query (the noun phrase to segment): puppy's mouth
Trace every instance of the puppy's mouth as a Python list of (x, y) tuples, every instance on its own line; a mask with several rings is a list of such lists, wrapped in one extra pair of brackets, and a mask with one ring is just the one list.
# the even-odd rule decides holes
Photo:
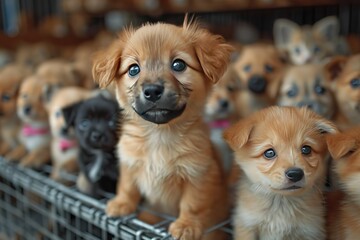
[(283, 191), (288, 191), (300, 189), (303, 187), (299, 186), (293, 185), (295, 186), (291, 186), (286, 188), (279, 189)]
[(156, 124), (165, 124), (172, 120), (173, 119), (181, 115), (184, 111), (186, 107), (186, 103), (184, 105), (177, 109), (172, 109), (156, 108), (158, 107), (153, 108), (140, 112), (135, 108), (133, 108), (136, 113), (141, 116), (144, 120), (149, 121)]

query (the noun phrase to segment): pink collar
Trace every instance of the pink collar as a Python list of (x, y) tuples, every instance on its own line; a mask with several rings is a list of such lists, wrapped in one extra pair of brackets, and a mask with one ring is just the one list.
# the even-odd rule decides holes
[(49, 133), (49, 128), (47, 127), (42, 127), (38, 128), (34, 127), (29, 124), (25, 124), (22, 129), (22, 133), (23, 135), (28, 137), (29, 136), (34, 136), (45, 135)]
[(63, 151), (63, 152), (68, 150), (77, 146), (77, 142), (76, 140), (68, 139), (64, 139), (64, 138), (60, 140), (59, 146), (61, 151)]
[(217, 120), (209, 123), (210, 128), (224, 129), (230, 126), (230, 121), (228, 120), (223, 119), (225, 120)]

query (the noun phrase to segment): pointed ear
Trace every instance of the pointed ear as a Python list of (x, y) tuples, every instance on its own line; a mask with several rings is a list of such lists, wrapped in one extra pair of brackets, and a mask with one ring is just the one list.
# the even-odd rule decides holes
[(317, 34), (323, 39), (327, 41), (335, 41), (339, 37), (340, 27), (339, 21), (337, 17), (333, 16), (329, 16), (322, 19), (315, 23), (313, 27), (313, 31)]
[(196, 22), (188, 22), (186, 17), (183, 26), (183, 30), (185, 34), (189, 36), (190, 40), (194, 44), (194, 49), (199, 60), (201, 66), (208, 80), (209, 80), (214, 84), (221, 78), (230, 62), (230, 57), (231, 53), (235, 50), (233, 46), (226, 44), (223, 36), (211, 34), (208, 30), (200, 28)]
[(94, 80), (101, 88), (105, 88), (107, 86), (118, 77), (118, 71), (120, 67), (121, 63), (121, 55), (123, 50), (126, 43), (133, 31), (132, 29), (124, 30), (124, 31), (107, 49), (100, 51), (94, 54), (93, 61), (92, 73)]
[[(315, 122), (315, 126), (318, 131), (322, 134), (334, 134), (339, 132), (339, 131), (335, 124), (332, 122), (324, 118), (317, 115), (316, 114)], [(306, 108), (305, 110), (307, 110)]]
[(290, 41), (291, 39), (291, 35), (296, 31), (300, 30), (300, 26), (294, 22), (287, 19), (278, 19), (274, 22), (273, 31), (275, 45), (280, 49), (284, 48)]
[(329, 74), (330, 78), (331, 81), (335, 80), (341, 73), (347, 61), (347, 57), (343, 56), (336, 56), (338, 57), (333, 57), (325, 66), (325, 71)]
[(249, 140), (251, 133), (254, 128), (255, 124), (254, 120), (251, 118), (247, 118), (238, 122), (226, 129), (223, 135), (223, 137), (225, 140), (234, 151), (244, 146)]
[(74, 127), (75, 123), (76, 116), (79, 109), (83, 102), (82, 101), (74, 104), (70, 105), (66, 107), (61, 110), (67, 127)]
[(342, 158), (357, 148), (356, 139), (355, 139), (351, 136), (343, 133), (339, 133), (337, 134), (331, 134), (326, 137), (326, 141), (328, 146), (328, 149), (332, 157), (336, 160), (338, 160)]

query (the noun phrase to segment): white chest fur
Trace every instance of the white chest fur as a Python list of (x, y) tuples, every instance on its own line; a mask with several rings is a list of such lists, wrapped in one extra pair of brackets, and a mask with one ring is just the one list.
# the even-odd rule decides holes
[(49, 128), (47, 124), (35, 124), (31, 127), (37, 128), (41, 128), (46, 129), (47, 127), (48, 131), (46, 133), (38, 134), (24, 135), (23, 132), (20, 131), (20, 137), (19, 137), (21, 142), (26, 148), (28, 151), (32, 151), (35, 149), (46, 146), (50, 146), (51, 138), (51, 136)]

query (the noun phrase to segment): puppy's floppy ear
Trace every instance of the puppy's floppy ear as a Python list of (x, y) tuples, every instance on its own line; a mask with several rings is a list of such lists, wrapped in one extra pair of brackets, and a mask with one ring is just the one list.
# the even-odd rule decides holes
[(315, 23), (313, 27), (313, 31), (325, 40), (328, 41), (334, 41), (338, 39), (340, 30), (340, 26), (338, 18), (335, 16), (329, 16), (322, 19)]
[(118, 39), (114, 40), (112, 44), (106, 49), (96, 53), (94, 56), (93, 61), (92, 74), (95, 82), (102, 88), (104, 88), (110, 84), (117, 77), (118, 73), (121, 63), (121, 55), (128, 38), (129, 38), (134, 30), (130, 29), (125, 31), (120, 35)]
[(336, 134), (331, 134), (327, 136), (326, 135), (326, 140), (328, 147), (328, 149), (332, 157), (336, 160), (340, 159), (347, 155), (349, 153), (357, 149), (358, 148), (356, 140), (352, 136), (342, 133), (338, 133)]
[(75, 121), (77, 113), (81, 106), (83, 102), (82, 101), (74, 104), (70, 105), (66, 107), (61, 110), (67, 127), (74, 127), (75, 123)]
[(348, 59), (347, 57), (343, 56), (335, 56), (337, 57), (333, 57), (325, 66), (325, 71), (329, 74), (330, 78), (330, 80), (335, 80), (341, 73)]
[(280, 49), (284, 48), (290, 41), (291, 39), (291, 35), (296, 31), (300, 30), (300, 26), (294, 22), (287, 19), (278, 19), (274, 22), (273, 31), (275, 45)]
[(186, 16), (183, 24), (183, 30), (189, 37), (194, 46), (194, 49), (199, 60), (201, 66), (208, 80), (210, 80), (213, 84), (217, 82), (221, 77), (224, 73), (230, 61), (230, 57), (231, 53), (235, 50), (233, 46), (226, 44), (223, 36), (211, 34), (208, 30), (200, 28), (197, 22), (188, 21)]
[(250, 137), (252, 130), (254, 129), (255, 123), (254, 119), (250, 118), (246, 118), (238, 122), (226, 129), (223, 135), (223, 136), (225, 140), (234, 151), (239, 148), (243, 147), (248, 141)]
[(338, 133), (338, 130), (335, 124), (328, 120), (322, 117), (318, 116), (316, 120), (315, 121), (315, 125), (317, 130), (322, 134), (331, 134)]

